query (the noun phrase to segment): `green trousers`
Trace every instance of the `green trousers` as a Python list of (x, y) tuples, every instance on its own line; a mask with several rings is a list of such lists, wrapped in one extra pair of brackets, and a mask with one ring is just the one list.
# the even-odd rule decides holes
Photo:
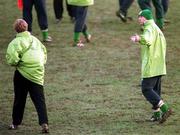
[[(163, 8), (161, 2), (161, 0), (152, 0), (153, 5), (155, 9), (156, 19), (159, 19), (164, 18), (164, 13)], [(152, 10), (151, 4), (151, 0), (138, 0), (138, 3), (141, 9), (141, 10), (148, 9)]]

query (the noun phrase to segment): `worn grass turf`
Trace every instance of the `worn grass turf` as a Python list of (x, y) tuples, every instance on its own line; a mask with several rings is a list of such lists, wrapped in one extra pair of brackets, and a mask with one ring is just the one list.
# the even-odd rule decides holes
[[(124, 24), (115, 16), (115, 12), (118, 8), (117, 1), (105, 0), (96, 0), (95, 5), (89, 8), (88, 24), (89, 30), (93, 36), (92, 43), (88, 43), (84, 48), (80, 49), (75, 47), (71, 47), (73, 32), (73, 25), (70, 21), (66, 11), (61, 24), (55, 24), (53, 8), (51, 0), (47, 0), (47, 4), (50, 35), (53, 37), (53, 43), (50, 45), (46, 44), (48, 55), (48, 60), (46, 65), (45, 88), (45, 93), (49, 119), (50, 131), (50, 135), (142, 135), (172, 135), (179, 134), (180, 116), (180, 102), (179, 98), (180, 92), (180, 66), (179, 55), (180, 49), (179, 45), (180, 41), (179, 34), (180, 36), (180, 14), (179, 10), (180, 4), (178, 0), (171, 1), (170, 8), (167, 17), (172, 22), (166, 26), (164, 33), (167, 40), (167, 76), (163, 77), (162, 84), (162, 97), (172, 108), (174, 112), (172, 116), (162, 125), (146, 121), (151, 115), (151, 106), (143, 97), (139, 86), (140, 82), (140, 49), (138, 44), (134, 44), (129, 41), (129, 37), (135, 33), (140, 33), (140, 28), (137, 22), (137, 15), (139, 11), (136, 1), (129, 10), (129, 16), (133, 17), (134, 21)], [(13, 85), (12, 81), (14, 68), (7, 65), (5, 61), (5, 55), (8, 43), (14, 38), (15, 34), (12, 28), (14, 20), (21, 17), (21, 12), (17, 10), (15, 0), (1, 0), (0, 3), (0, 56), (0, 129), (0, 135), (35, 135), (40, 134), (40, 128), (38, 124), (37, 115), (32, 102), (28, 96), (23, 122), (18, 131), (9, 131), (7, 128), (11, 121), (11, 116), (13, 100)], [(36, 13), (33, 12), (34, 16), (33, 27), (33, 34), (41, 40), (41, 34), (37, 22)]]

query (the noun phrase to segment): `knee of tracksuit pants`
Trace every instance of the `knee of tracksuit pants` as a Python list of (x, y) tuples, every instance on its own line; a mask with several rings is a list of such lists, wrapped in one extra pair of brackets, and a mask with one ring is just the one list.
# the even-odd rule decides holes
[(148, 93), (153, 89), (149, 87), (142, 87), (142, 92), (146, 99), (152, 104), (153, 108), (159, 108), (157, 107), (159, 102), (161, 99), (155, 95), (154, 97), (154, 101), (153, 99), (153, 96), (149, 94), (151, 94), (152, 93)]
[(142, 83), (142, 88), (141, 88), (143, 95), (147, 95), (145, 94), (147, 93), (152, 89), (144, 86), (143, 85)]

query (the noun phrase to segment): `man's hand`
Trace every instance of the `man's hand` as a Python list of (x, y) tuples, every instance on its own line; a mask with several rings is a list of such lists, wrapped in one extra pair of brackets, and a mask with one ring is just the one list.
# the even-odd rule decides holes
[(130, 40), (133, 42), (139, 42), (140, 40), (140, 36), (136, 34), (137, 35), (131, 36)]

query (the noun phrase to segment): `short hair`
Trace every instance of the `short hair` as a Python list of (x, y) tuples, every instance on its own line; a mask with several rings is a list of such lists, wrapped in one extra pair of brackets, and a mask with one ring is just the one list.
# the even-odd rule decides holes
[(28, 27), (28, 25), (25, 20), (21, 19), (17, 19), (14, 23), (13, 27), (14, 25), (14, 30), (18, 33), (20, 33), (26, 31), (27, 31)]

